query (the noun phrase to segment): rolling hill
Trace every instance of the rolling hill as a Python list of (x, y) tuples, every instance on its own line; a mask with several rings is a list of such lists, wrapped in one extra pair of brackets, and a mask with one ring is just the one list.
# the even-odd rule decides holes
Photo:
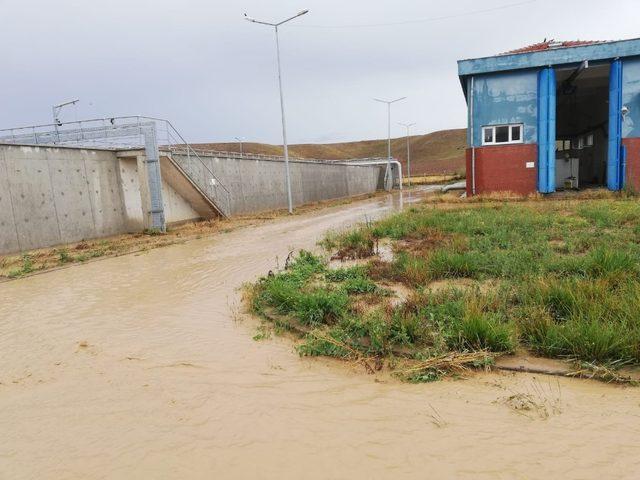
[[(464, 170), (466, 139), (466, 129), (455, 129), (434, 132), (423, 135), (410, 136), (412, 175), (463, 174)], [(298, 144), (289, 146), (290, 156), (309, 159), (338, 160), (371, 157), (386, 157), (387, 145), (386, 140), (367, 140), (353, 142), (320, 144)], [(247, 142), (242, 145), (245, 153), (255, 153), (273, 155), (282, 155), (282, 146)], [(406, 137), (391, 139), (392, 155), (401, 161), (406, 172)], [(194, 148), (210, 150), (227, 151), (239, 151), (239, 143), (203, 143), (192, 145)]]

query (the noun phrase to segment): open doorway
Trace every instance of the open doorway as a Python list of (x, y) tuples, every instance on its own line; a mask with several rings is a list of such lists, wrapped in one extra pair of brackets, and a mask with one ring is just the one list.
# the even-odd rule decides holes
[(589, 66), (585, 62), (577, 67), (556, 69), (556, 151), (555, 172), (556, 190), (580, 189), (607, 185), (608, 124), (609, 114), (609, 65)]

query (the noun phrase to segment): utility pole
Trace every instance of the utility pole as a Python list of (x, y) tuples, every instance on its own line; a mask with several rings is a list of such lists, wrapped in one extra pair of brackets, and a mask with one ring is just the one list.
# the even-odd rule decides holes
[(402, 97), (390, 101), (374, 98), (374, 100), (381, 103), (385, 103), (387, 106), (388, 133), (387, 152), (387, 170), (385, 174), (385, 183), (389, 184), (388, 190), (391, 190), (393, 187), (393, 180), (392, 176), (390, 182), (388, 176), (391, 175), (391, 115), (391, 104), (395, 103), (402, 100), (406, 99), (408, 97)]
[(303, 10), (297, 14), (282, 21), (275, 23), (261, 21), (248, 17), (245, 13), (245, 19), (250, 22), (274, 27), (276, 44), (277, 58), (277, 65), (280, 100), (282, 127), (283, 145), (285, 164), (286, 185), (288, 201), (288, 208), (289, 214), (293, 213), (290, 172), (289, 163), (288, 147), (286, 133), (286, 127), (284, 101), (283, 93), (279, 44), (278, 27), (289, 21), (306, 14), (310, 10)]
[(412, 123), (407, 124), (403, 123), (399, 123), (399, 125), (406, 127), (407, 132), (406, 137), (407, 159), (407, 172), (408, 186), (411, 187), (411, 172), (410, 141), (410, 128), (416, 124)]

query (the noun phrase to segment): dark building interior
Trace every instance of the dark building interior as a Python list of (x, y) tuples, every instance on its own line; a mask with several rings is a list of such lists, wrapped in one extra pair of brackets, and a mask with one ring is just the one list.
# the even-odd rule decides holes
[(608, 141), (609, 87), (609, 65), (588, 65), (584, 63), (578, 67), (557, 70), (556, 151), (556, 189), (578, 189), (606, 185), (606, 178)]

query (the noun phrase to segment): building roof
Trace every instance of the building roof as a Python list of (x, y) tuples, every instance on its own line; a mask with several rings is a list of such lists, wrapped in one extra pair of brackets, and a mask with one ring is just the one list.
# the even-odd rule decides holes
[(580, 40), (562, 41), (557, 41), (553, 39), (548, 40), (546, 39), (542, 42), (533, 44), (506, 52), (499, 54), (500, 55), (508, 55), (542, 51), (554, 49), (575, 47), (605, 43), (610, 43), (607, 41)]
[(461, 78), (465, 76), (496, 72), (536, 68), (554, 65), (567, 65), (579, 63), (585, 60), (594, 61), (606, 61), (614, 58), (636, 56), (640, 56), (640, 38), (626, 40), (608, 41), (586, 41), (582, 40), (566, 41), (548, 40), (519, 49), (492, 56), (462, 60), (458, 61), (458, 73)]

